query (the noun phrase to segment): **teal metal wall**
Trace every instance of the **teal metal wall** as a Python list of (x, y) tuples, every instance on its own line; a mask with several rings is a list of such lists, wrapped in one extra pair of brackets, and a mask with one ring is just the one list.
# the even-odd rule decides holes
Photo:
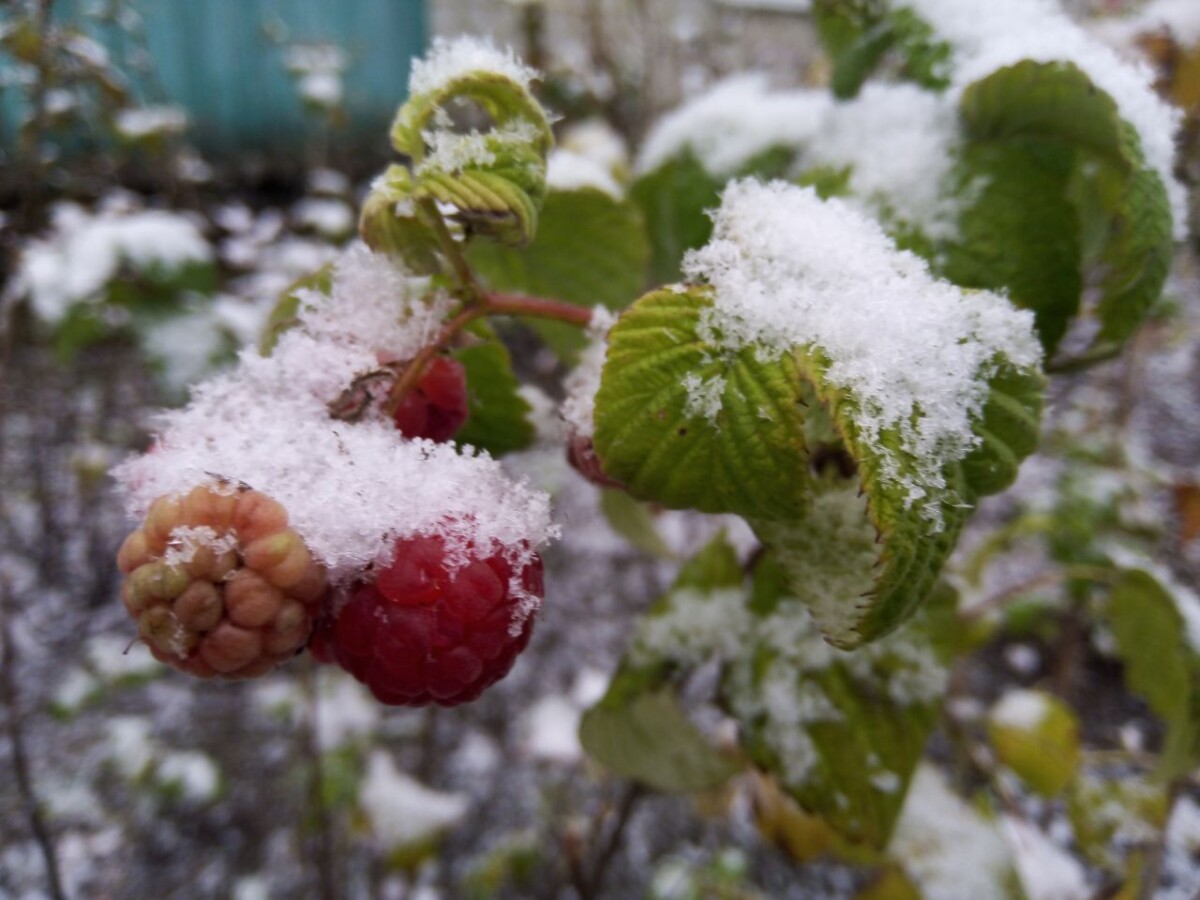
[[(133, 38), (114, 28), (92, 33), (121, 61), (144, 46), (150, 52), (152, 76), (135, 79), (135, 92), (147, 102), (173, 102), (185, 108), (190, 118), (189, 139), (211, 154), (223, 155), (248, 149), (287, 154), (293, 143), (320, 128), (321, 117), (305, 109), (284, 61), (288, 44), (329, 42), (340, 47), (348, 62), (343, 76), (345, 121), (337, 140), (386, 142), (385, 129), (405, 93), (411, 59), (423, 51), (427, 33), (426, 0), (123, 0), (140, 14), (145, 32)], [(56, 21), (84, 21), (79, 10), (93, 8), (98, 0), (59, 0), (53, 8)]]

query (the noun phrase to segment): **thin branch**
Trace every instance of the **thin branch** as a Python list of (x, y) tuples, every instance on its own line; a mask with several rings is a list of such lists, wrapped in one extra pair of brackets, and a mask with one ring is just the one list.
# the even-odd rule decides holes
[(638, 803), (646, 794), (646, 790), (636, 783), (630, 783), (627, 787), (617, 811), (615, 822), (606, 842), (596, 859), (593, 867), (590, 884), (593, 895), (598, 897), (610, 866), (621, 848), (624, 834)]
[(307, 707), (304, 725), (300, 732), (301, 748), (308, 762), (309, 779), (308, 784), (308, 805), (315, 819), (316, 845), (313, 862), (317, 872), (320, 900), (338, 900), (334, 870), (333, 831), (328, 807), (325, 801), (324, 772), (322, 752), (319, 741), (319, 672), (314, 664), (306, 668), (303, 679)]
[(592, 310), (560, 301), (521, 295), (489, 293), (480, 295), (478, 303), (468, 305), (446, 324), (432, 342), (416, 354), (390, 388), (383, 410), (393, 415), (406, 394), (416, 386), (429, 364), (441, 352), (449, 348), (460, 333), (474, 320), (490, 315), (519, 315), (545, 318), (585, 327), (592, 321)]
[(1044, 572), (1009, 587), (972, 606), (959, 614), (964, 621), (974, 621), (1037, 588), (1046, 587), (1068, 581), (1090, 581), (1100, 583), (1110, 583), (1116, 575), (1113, 571), (1104, 567), (1078, 565), (1080, 566), (1065, 566), (1061, 568)]
[(488, 314), (501, 315), (520, 315), (557, 320), (582, 327), (586, 327), (592, 322), (592, 309), (555, 300), (522, 295), (498, 293), (488, 293), (484, 297)]
[(466, 302), (468, 306), (475, 304), (481, 299), (482, 295), (464, 255), (460, 244), (456, 241), (446, 225), (443, 217), (432, 199), (425, 198), (419, 201), (419, 207), (428, 223), (433, 229), (444, 256), (451, 266), (452, 272), (466, 296)]
[(12, 637), (9, 619), (10, 607), (10, 590), (7, 580), (0, 576), (0, 652), (4, 656), (0, 665), (0, 687), (7, 710), (7, 724), (13, 760), (14, 777), (34, 839), (43, 857), (49, 893), (53, 900), (65, 900), (66, 896), (62, 887), (55, 846), (38, 802), (26, 751), (16, 676), (16, 647)]

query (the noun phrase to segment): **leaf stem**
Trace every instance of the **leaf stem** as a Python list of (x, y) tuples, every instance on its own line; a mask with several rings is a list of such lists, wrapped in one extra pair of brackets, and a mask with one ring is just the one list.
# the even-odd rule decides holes
[(556, 320), (583, 327), (590, 325), (592, 318), (592, 309), (560, 301), (523, 295), (496, 293), (487, 293), (484, 298), (490, 314), (505, 315), (523, 315)]
[(465, 295), (465, 302), (469, 307), (481, 301), (483, 295), (466, 260), (461, 247), (450, 232), (441, 213), (438, 209), (435, 201), (429, 198), (423, 198), (418, 202), (426, 220), (433, 230), (442, 250), (443, 254), (450, 265), (454, 275)]

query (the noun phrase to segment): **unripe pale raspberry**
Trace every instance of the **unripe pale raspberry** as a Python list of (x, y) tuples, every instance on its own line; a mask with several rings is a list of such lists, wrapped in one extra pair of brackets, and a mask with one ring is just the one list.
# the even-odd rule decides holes
[(315, 561), (299, 535), (287, 526), (287, 513), (280, 504), (258, 491), (198, 486), (183, 497), (163, 497), (153, 503), (141, 528), (127, 537), (118, 554), (118, 565), (125, 574), (121, 598), (153, 655), (160, 661), (200, 677), (256, 678), (295, 655), (307, 644), (327, 583), (323, 567)]
[(501, 553), (475, 558), (451, 572), (444, 543), (438, 536), (419, 536), (397, 540), (393, 562), (378, 571), (375, 582), (360, 585), (336, 614), (319, 623), (309, 648), (319, 660), (337, 663), (369, 687), (378, 700), (388, 705), (421, 706), (431, 703), (450, 706), (474, 700), (486, 688), (505, 676), (530, 639), (534, 615), (523, 608), (530, 597), (540, 600), (544, 593), (542, 561), (536, 554), (515, 576), (521, 590), (513, 591), (514, 571)]
[(408, 438), (424, 438), (438, 442), (448, 441), (459, 431), (468, 418), (468, 394), (465, 368), (459, 361), (440, 355), (430, 362), (418, 382), (402, 399), (394, 414), (394, 421), (399, 431)]

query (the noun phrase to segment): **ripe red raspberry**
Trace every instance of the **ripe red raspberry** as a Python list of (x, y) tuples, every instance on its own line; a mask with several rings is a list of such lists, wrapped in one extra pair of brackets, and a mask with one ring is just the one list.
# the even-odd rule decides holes
[(247, 678), (262, 675), (301, 650), (307, 644), (319, 606), (327, 592), (326, 575), (295, 531), (287, 527), (287, 513), (279, 503), (255, 490), (230, 491), (201, 485), (182, 497), (162, 497), (151, 506), (144, 524), (125, 540), (118, 555), (118, 565), (126, 575), (121, 596), (128, 612), (137, 622), (140, 636), (158, 660), (199, 677)]
[(425, 438), (438, 442), (448, 441), (456, 434), (468, 418), (468, 397), (465, 368), (456, 360), (440, 355), (430, 363), (414, 388), (404, 396), (394, 414), (394, 421), (399, 431), (408, 438)]
[(377, 699), (388, 705), (421, 706), (434, 702), (448, 707), (473, 700), (487, 687), (504, 677), (529, 641), (534, 615), (518, 609), (528, 596), (540, 600), (544, 593), (542, 560), (535, 554), (517, 575), (518, 592), (512, 591), (513, 569), (500, 553), (473, 559), (451, 573), (444, 544), (438, 536), (419, 536), (397, 540), (393, 562), (379, 571), (375, 582), (359, 585), (335, 617), (324, 619), (315, 633), (309, 649), (319, 660), (337, 663), (368, 686)]

